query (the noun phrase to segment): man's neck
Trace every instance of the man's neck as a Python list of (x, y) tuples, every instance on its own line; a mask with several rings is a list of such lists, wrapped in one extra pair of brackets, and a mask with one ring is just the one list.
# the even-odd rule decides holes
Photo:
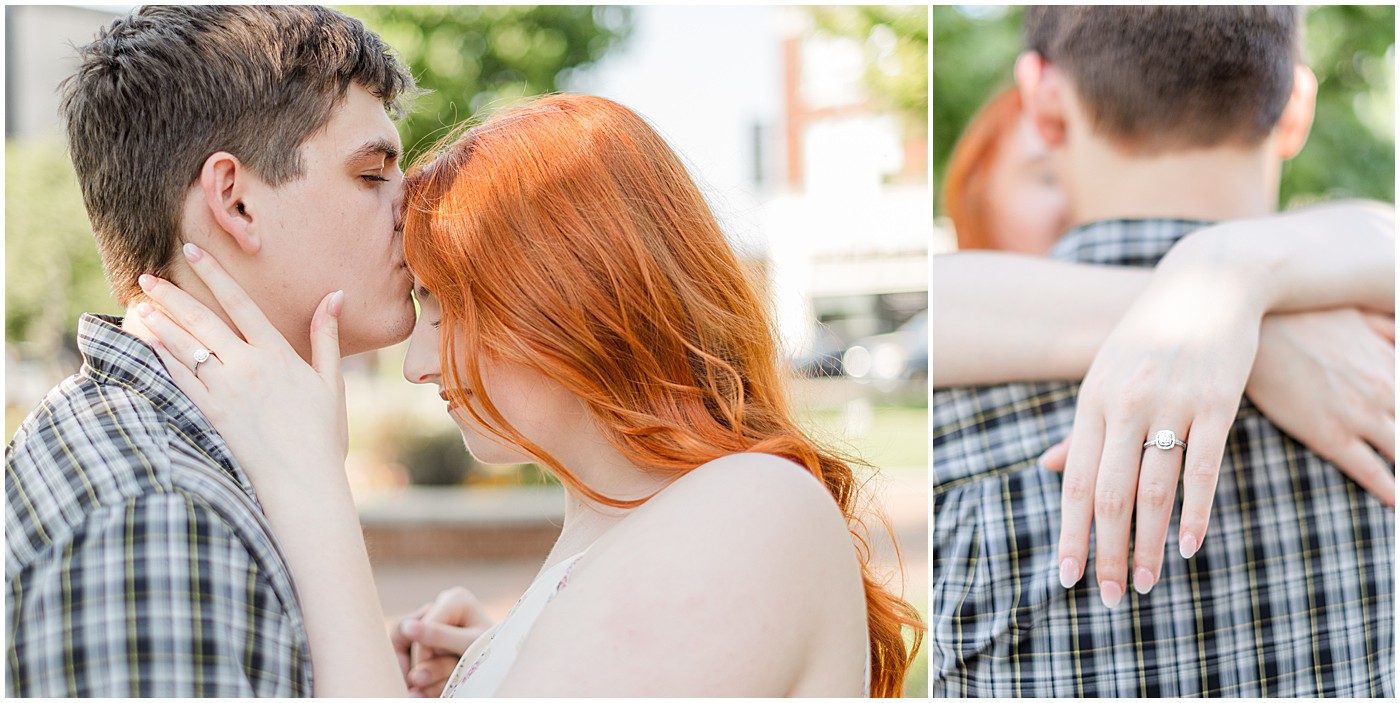
[[(191, 271), (177, 267), (171, 273), (171, 281), (202, 305), (210, 310), (226, 325), (237, 334), (237, 328), (227, 314), (214, 298), (212, 293)], [(150, 344), (157, 339), (137, 313), (136, 307), (141, 302), (147, 302), (159, 309), (149, 298), (142, 296), (127, 307), (123, 320), (122, 330)]]
[(1251, 149), (1227, 148), (1166, 153), (1150, 157), (1129, 157), (1099, 139), (1086, 139), (1063, 152), (1073, 223), (1077, 226), (1100, 220), (1136, 218), (1164, 218), (1218, 221), (1265, 215), (1277, 209), (1279, 166), (1264, 147)]

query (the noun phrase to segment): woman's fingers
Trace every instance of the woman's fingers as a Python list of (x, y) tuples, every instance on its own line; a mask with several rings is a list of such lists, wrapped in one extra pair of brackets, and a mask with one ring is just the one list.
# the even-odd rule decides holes
[[(171, 321), (188, 331), (190, 335), (200, 340), (207, 348), (217, 353), (229, 353), (245, 343), (215, 313), (187, 293), (168, 281), (154, 276), (143, 274), (137, 279), (140, 287)], [(172, 350), (180, 351), (171, 345)]]
[(459, 656), (438, 656), (426, 660), (415, 666), (408, 675), (408, 683), (427, 697), (438, 697), (459, 660)]
[(1091, 523), (1093, 519), (1095, 486), (1104, 440), (1104, 427), (1102, 418), (1095, 412), (1091, 417), (1087, 410), (1077, 414), (1066, 463), (1062, 485), (1062, 517), (1058, 553), (1061, 585), (1069, 589), (1082, 578), (1087, 559)]
[(1363, 438), (1373, 446), (1379, 453), (1392, 462), (1395, 460), (1395, 419), (1391, 414), (1386, 416), (1374, 418), (1362, 434)]
[(411, 639), (423, 645), (460, 654), (489, 626), (490, 618), (479, 600), (469, 590), (458, 587), (442, 591), (419, 621), (405, 629)]
[(1370, 384), (1376, 394), (1372, 397), (1384, 408), (1384, 413), (1391, 420), (1390, 425), (1393, 429), (1395, 410), (1395, 350), (1392, 338), (1389, 343), (1382, 343), (1377, 351), (1378, 368), (1383, 370), (1376, 376), (1372, 378)]
[[(183, 247), (183, 253), (191, 268), (208, 288), (223, 309), (249, 343), (258, 346), (279, 341), (286, 345), (286, 340), (244, 290), (223, 268), (214, 258), (192, 243), (186, 243)], [(177, 314), (177, 319), (184, 322)]]
[(481, 635), (485, 632), (485, 628), (472, 626), (466, 627), (431, 621), (426, 618), (418, 622), (418, 627), (412, 631), (416, 634), (412, 637), (416, 643), (429, 649), (452, 653), (459, 657)]
[(1102, 600), (1107, 607), (1112, 608), (1119, 604), (1126, 591), (1127, 577), (1127, 558), (1132, 529), (1131, 519), (1134, 509), (1140, 462), (1142, 458), (1142, 437), (1146, 432), (1134, 425), (1119, 425), (1110, 424), (1108, 430), (1094, 492), (1093, 511), (1094, 531), (1096, 542), (1095, 566)]
[(1041, 456), (1039, 462), (1043, 467), (1050, 471), (1059, 473), (1064, 471), (1069, 451), (1070, 443), (1069, 437), (1047, 449)]
[(153, 344), (153, 348), (166, 367), (177, 387), (184, 393), (200, 408), (207, 408), (209, 390), (184, 364), (174, 357), (168, 348), (158, 340)]
[(325, 297), (318, 306), (313, 316), (311, 327), (311, 359), (313, 368), (329, 383), (339, 383), (341, 378), (340, 374), (341, 352), (338, 337), (338, 328), (339, 316), (343, 308), (344, 291), (336, 291)]
[[(1353, 438), (1336, 456), (1326, 457), (1337, 465), (1339, 469), (1369, 493), (1378, 497), (1388, 506), (1395, 507), (1395, 478), (1391, 470), (1371, 446), (1360, 438)], [(1390, 447), (1393, 456), (1393, 437)]]
[(1179, 550), (1182, 558), (1191, 558), (1199, 549), (1206, 534), (1224, 452), (1226, 438), (1234, 417), (1232, 413), (1228, 416), (1198, 416), (1188, 430), (1189, 439), (1183, 470), (1183, 502), (1179, 531)]
[(408, 673), (413, 663), (412, 650), (414, 642), (404, 631), (404, 626), (407, 621), (419, 619), (431, 607), (432, 603), (427, 603), (414, 612), (397, 620), (389, 629), (391, 643), (396, 653), (402, 674), (407, 678)]
[(1387, 340), (1393, 345), (1395, 341), (1395, 322), (1393, 316), (1370, 312), (1363, 312), (1362, 315), (1369, 327), (1379, 335)]
[[(1141, 469), (1136, 490), (1136, 529), (1133, 542), (1133, 562), (1132, 587), (1140, 594), (1147, 594), (1159, 579), (1170, 520), (1174, 506), (1177, 486), (1184, 455), (1180, 446), (1165, 450), (1154, 446), (1142, 448)], [(1185, 428), (1189, 424), (1184, 418), (1152, 425), (1154, 428), (1169, 429)], [(1149, 434), (1146, 439), (1152, 439), (1153, 435)]]
[[(202, 342), (174, 322), (160, 310), (146, 302), (140, 302), (135, 308), (143, 324), (159, 341), (165, 349), (169, 361), (189, 372), (200, 384), (201, 389), (209, 385), (197, 377), (214, 365), (221, 363), (213, 353), (204, 361), (198, 364), (199, 368), (195, 371), (196, 361), (196, 353), (200, 350), (208, 351)], [(167, 367), (174, 377), (175, 371), (168, 362)]]

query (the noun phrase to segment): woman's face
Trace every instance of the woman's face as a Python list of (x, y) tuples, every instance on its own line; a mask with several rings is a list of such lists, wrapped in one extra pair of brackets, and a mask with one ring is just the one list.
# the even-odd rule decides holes
[(1002, 136), (1002, 142), (988, 173), (987, 202), (987, 220), (995, 248), (1003, 250), (1044, 256), (1068, 228), (1070, 220), (1067, 197), (1061, 185), (1052, 156), (1024, 116), (1017, 120), (1016, 127)]
[[(557, 456), (563, 441), (578, 431), (578, 423), (586, 420), (586, 411), (581, 401), (553, 380), (520, 364), (501, 359), (483, 359), (481, 366), (482, 388), (445, 388), (439, 356), (441, 311), (439, 301), (415, 279), (414, 288), (420, 311), (411, 335), (404, 365), (404, 376), (412, 383), (436, 385), (469, 450), (479, 461), (489, 464), (508, 464), (528, 462), (534, 459), (475, 422), (467, 411), (456, 406), (469, 402), (484, 418), (490, 418), (479, 401), (482, 394), (489, 397), (503, 418), (528, 440)], [(460, 378), (459, 383), (469, 383), (468, 379)]]

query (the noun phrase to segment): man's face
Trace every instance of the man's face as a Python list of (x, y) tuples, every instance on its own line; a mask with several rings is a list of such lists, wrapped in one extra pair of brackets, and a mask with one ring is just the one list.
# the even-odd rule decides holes
[(248, 291), (304, 357), (309, 349), (309, 322), (320, 298), (336, 290), (345, 290), (344, 308), (338, 324), (342, 354), (349, 355), (387, 346), (407, 338), (414, 322), (410, 274), (403, 262), (400, 210), (403, 196), (403, 177), (397, 158), (401, 150), (399, 137), (381, 102), (362, 87), (353, 84), (325, 127), (302, 144), (300, 152), (304, 170), (303, 176), (274, 188), (263, 185), (256, 203), (262, 251), (252, 276), (258, 280), (243, 280)]

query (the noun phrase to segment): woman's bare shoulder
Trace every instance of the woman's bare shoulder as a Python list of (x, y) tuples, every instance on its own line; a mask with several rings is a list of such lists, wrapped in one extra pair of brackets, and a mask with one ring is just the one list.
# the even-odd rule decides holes
[(737, 508), (751, 508), (756, 510), (747, 517), (762, 520), (762, 513), (792, 513), (809, 519), (840, 518), (840, 511), (828, 488), (806, 468), (786, 458), (764, 453), (747, 452), (728, 455), (702, 465), (677, 480), (657, 497), (655, 512), (677, 513), (677, 519), (686, 518), (707, 522), (715, 519), (714, 500), (720, 498)]
[(661, 561), (684, 557), (698, 570), (739, 572), (752, 577), (770, 574), (775, 581), (794, 580), (806, 577), (829, 577), (834, 570), (857, 569), (853, 543), (844, 517), (827, 487), (804, 467), (780, 456), (758, 453), (740, 453), (722, 457), (694, 469), (668, 487), (621, 524), (614, 543), (621, 550)]
[[(592, 549), (570, 582), (539, 620), (520, 657), (522, 692), (549, 694), (548, 686), (527, 672), (566, 667), (574, 692), (584, 688), (600, 694), (623, 692), (634, 695), (785, 695), (808, 673), (818, 653), (848, 647), (856, 682), (862, 658), (865, 616), (860, 569), (845, 521), (826, 487), (802, 467), (778, 456), (737, 453), (700, 466), (653, 498)], [(573, 645), (550, 640), (552, 633), (571, 633)]]

